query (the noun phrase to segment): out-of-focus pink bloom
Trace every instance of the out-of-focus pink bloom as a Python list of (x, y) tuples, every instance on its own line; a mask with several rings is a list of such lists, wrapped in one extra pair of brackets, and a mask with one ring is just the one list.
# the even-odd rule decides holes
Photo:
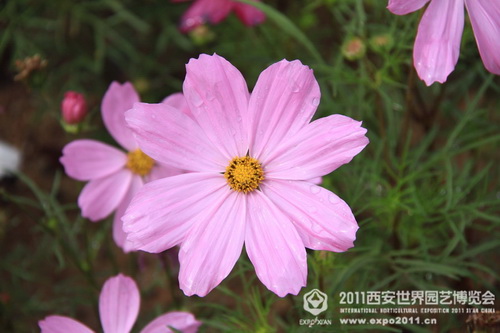
[[(134, 103), (140, 101), (137, 93), (131, 83), (120, 84), (114, 81), (108, 89), (103, 99), (101, 108), (104, 124), (111, 135), (127, 152), (121, 150), (107, 144), (92, 140), (83, 139), (74, 141), (66, 145), (63, 150), (63, 155), (60, 160), (69, 176), (80, 181), (89, 181), (82, 191), (78, 199), (78, 203), (83, 216), (93, 221), (101, 220), (115, 211), (113, 226), (113, 235), (115, 242), (126, 252), (130, 251), (126, 241), (126, 235), (123, 231), (121, 218), (132, 197), (145, 182), (164, 177), (179, 174), (181, 171), (174, 168), (165, 166), (155, 161), (140, 150), (131, 130), (126, 126), (124, 113), (132, 107)], [(176, 101), (180, 106), (183, 100), (177, 97)]]
[[(196, 27), (206, 23), (217, 24), (221, 22), (232, 10), (244, 24), (248, 26), (252, 26), (261, 23), (265, 20), (265, 15), (261, 11), (250, 5), (231, 0), (193, 0), (195, 1), (185, 13), (182, 17), (180, 27), (182, 32), (187, 32), (192, 30)], [(183, 2), (187, 0), (172, 0), (172, 2)]]
[[(102, 288), (99, 300), (99, 309), (102, 328), (105, 333), (128, 333), (132, 328), (137, 318), (140, 304), (140, 296), (138, 288), (134, 280), (129, 277), (120, 274), (107, 280)], [(141, 333), (172, 333), (171, 327), (184, 333), (192, 333), (196, 332), (201, 324), (191, 313), (185, 312), (169, 312), (158, 317), (148, 324), (145, 328), (141, 330)], [(53, 315), (45, 318), (38, 323), (42, 333), (89, 333), (94, 332), (89, 328), (77, 320), (64, 316)]]
[(291, 62), (284, 60), (274, 64), (262, 72), (251, 95), (241, 72), (220, 56), (201, 55), (188, 63), (183, 92), (191, 111), (191, 117), (165, 104), (149, 104), (137, 103), (126, 114), (126, 120), (135, 133), (141, 149), (158, 161), (190, 171), (185, 174), (150, 182), (137, 193), (123, 217), (124, 229), (133, 248), (156, 253), (180, 244), (180, 286), (186, 295), (206, 295), (228, 275), (239, 257), (244, 245), (259, 278), (270, 290), (282, 297), (289, 293), (296, 294), (306, 284), (307, 268), (306, 248), (342, 252), (352, 247), (358, 225), (348, 205), (333, 193), (312, 183), (349, 161), (369, 143), (361, 123), (343, 115), (334, 115), (310, 122), (320, 102), (320, 91), (311, 69), (296, 60)]
[(428, 86), (437, 81), (443, 83), (454, 69), (459, 57), (460, 45), (464, 24), (464, 3), (467, 9), (470, 18), (481, 57), (487, 70), (500, 76), (500, 0), (389, 0), (388, 9), (395, 14), (402, 15), (418, 10), (430, 1), (429, 5), (425, 12), (419, 25), (414, 47), (414, 64), (419, 76)]
[(80, 93), (73, 91), (69, 91), (65, 93), (64, 98), (61, 103), (62, 116), (64, 120), (67, 124), (76, 124), (81, 122), (85, 117), (87, 113), (87, 103), (85, 97)]

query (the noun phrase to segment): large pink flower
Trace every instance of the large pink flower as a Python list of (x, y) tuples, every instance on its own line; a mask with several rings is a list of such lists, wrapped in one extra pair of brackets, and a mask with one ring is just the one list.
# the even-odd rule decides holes
[[(217, 24), (223, 20), (233, 10), (243, 23), (248, 26), (252, 26), (263, 22), (265, 18), (264, 13), (252, 6), (232, 0), (195, 0), (194, 4), (185, 12), (181, 19), (181, 29), (183, 32), (187, 32), (205, 23)], [(174, 2), (182, 2), (188, 0), (171, 0)]]
[(464, 3), (467, 8), (470, 18), (481, 57), (487, 70), (500, 76), (500, 0), (389, 0), (388, 9), (395, 14), (402, 15), (418, 10), (430, 1), (429, 5), (425, 12), (419, 25), (414, 47), (414, 64), (419, 76), (428, 86), (437, 81), (443, 83), (454, 69), (459, 57), (460, 43), (464, 25)]
[(134, 132), (142, 150), (157, 160), (192, 172), (148, 183), (137, 193), (123, 218), (125, 232), (135, 248), (150, 252), (159, 252), (180, 244), (180, 286), (186, 295), (206, 295), (228, 275), (241, 253), (243, 244), (260, 280), (277, 295), (296, 294), (306, 283), (307, 263), (305, 247), (318, 250), (344, 251), (352, 247), (358, 225), (348, 205), (332, 192), (313, 184), (310, 180), (327, 174), (349, 161), (367, 145), (366, 131), (359, 122), (343, 115), (334, 115), (310, 122), (320, 100), (320, 91), (311, 69), (297, 61), (280, 61), (262, 72), (251, 95), (240, 72), (221, 56), (202, 55), (188, 63), (183, 89), (192, 115), (188, 116), (166, 105), (137, 103), (125, 116)]
[[(69, 176), (75, 179), (89, 182), (83, 189), (78, 199), (78, 203), (83, 215), (93, 221), (101, 220), (115, 211), (113, 226), (113, 236), (116, 243), (126, 251), (129, 251), (122, 225), (121, 218), (132, 197), (146, 181), (181, 173), (177, 169), (160, 165), (140, 150), (131, 130), (126, 126), (124, 114), (135, 103), (140, 101), (138, 94), (130, 83), (121, 84), (113, 82), (104, 96), (101, 107), (104, 124), (113, 138), (125, 149), (127, 153), (110, 145), (93, 140), (82, 139), (74, 141), (66, 145), (63, 150), (63, 155), (60, 160)], [(170, 103), (169, 100), (173, 100), (177, 103), (178, 98), (176, 93), (170, 99), (166, 99), (164, 103)]]
[[(140, 304), (140, 296), (138, 288), (134, 280), (126, 276), (120, 274), (107, 280), (102, 288), (99, 300), (99, 309), (101, 322), (104, 333), (128, 333), (132, 328), (137, 318)], [(196, 332), (201, 324), (191, 313), (183, 312), (169, 312), (158, 317), (148, 324), (145, 328), (141, 330), (141, 333), (172, 333), (171, 327), (184, 333), (192, 333)], [(79, 321), (63, 316), (53, 315), (45, 318), (38, 323), (42, 333), (92, 333), (93, 331)]]

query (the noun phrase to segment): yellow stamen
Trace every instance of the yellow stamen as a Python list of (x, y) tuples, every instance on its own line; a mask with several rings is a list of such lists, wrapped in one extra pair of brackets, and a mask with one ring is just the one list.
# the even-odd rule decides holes
[(155, 163), (153, 159), (144, 153), (140, 149), (136, 149), (136, 150), (129, 152), (127, 156), (128, 160), (127, 159), (126, 167), (130, 169), (132, 172), (142, 176), (149, 174), (151, 170)]
[(246, 194), (258, 188), (259, 185), (264, 178), (264, 173), (260, 162), (256, 159), (246, 156), (244, 157), (237, 157), (233, 158), (227, 167), (224, 176), (227, 180), (229, 186), (235, 191), (242, 192)]

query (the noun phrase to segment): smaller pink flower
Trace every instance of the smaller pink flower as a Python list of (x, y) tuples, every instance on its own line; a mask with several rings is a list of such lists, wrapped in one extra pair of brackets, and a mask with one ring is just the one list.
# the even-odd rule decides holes
[[(138, 288), (134, 280), (129, 277), (120, 274), (107, 280), (102, 288), (99, 300), (99, 310), (101, 322), (104, 333), (128, 333), (132, 328), (137, 318), (140, 304), (140, 296)], [(151, 322), (142, 329), (140, 333), (169, 333), (173, 332), (170, 328), (186, 333), (192, 333), (196, 332), (202, 323), (196, 320), (192, 314), (187, 312), (169, 312), (158, 317)], [(52, 315), (38, 322), (40, 328), (42, 333), (92, 333), (93, 331), (85, 325), (74, 319), (64, 316)]]
[[(111, 135), (125, 150), (124, 151), (104, 143), (98, 141), (86, 139), (76, 140), (66, 145), (63, 149), (63, 155), (60, 160), (69, 176), (80, 181), (89, 181), (80, 194), (78, 200), (78, 204), (82, 211), (82, 215), (92, 221), (98, 221), (105, 218), (114, 212), (113, 235), (115, 242), (127, 253), (130, 249), (129, 245), (126, 240), (126, 235), (123, 231), (121, 218), (134, 194), (148, 181), (182, 173), (179, 169), (165, 166), (155, 161), (140, 150), (131, 130), (126, 126), (124, 113), (141, 100), (131, 83), (120, 84), (114, 81), (108, 89), (103, 99), (101, 108), (104, 124)], [(182, 94), (174, 94), (163, 102), (182, 109), (185, 113), (189, 112)]]
[[(181, 19), (181, 24), (180, 28), (182, 32), (188, 32), (201, 25), (206, 23), (217, 24), (221, 22), (232, 10), (245, 25), (250, 26), (262, 23), (265, 19), (265, 16), (263, 12), (250, 5), (231, 0), (195, 0), (194, 4), (185, 12)], [(172, 2), (182, 2), (187, 0), (172, 0)]]
[(500, 76), (500, 0), (389, 0), (388, 8), (393, 14), (404, 15), (422, 8), (426, 3), (430, 2), (420, 22), (415, 42), (413, 55), (415, 68), (419, 76), (428, 86), (436, 82), (444, 83), (448, 76), (454, 69), (459, 57), (461, 38), (464, 26), (464, 4), (467, 9), (473, 29), (476, 41), (483, 63), (487, 70)]
[(64, 98), (61, 103), (62, 116), (64, 120), (67, 124), (76, 124), (81, 122), (85, 118), (88, 109), (85, 97), (80, 93), (73, 91), (69, 91), (65, 93)]

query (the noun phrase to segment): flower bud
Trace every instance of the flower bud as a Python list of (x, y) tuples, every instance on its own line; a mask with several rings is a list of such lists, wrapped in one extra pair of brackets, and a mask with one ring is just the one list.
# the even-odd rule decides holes
[(61, 104), (62, 116), (64, 120), (67, 124), (78, 124), (83, 120), (87, 113), (87, 104), (84, 96), (77, 92), (71, 91), (65, 92), (64, 98)]
[(343, 43), (341, 50), (345, 58), (351, 61), (356, 60), (358, 60), (364, 57), (366, 51), (366, 47), (365, 44), (361, 38), (357, 37), (353, 37), (348, 39)]
[(189, 32), (189, 34), (192, 40), (196, 45), (201, 46), (205, 45), (209, 43), (215, 39), (216, 35), (207, 25), (199, 25)]
[(394, 43), (394, 41), (391, 35), (389, 34), (379, 34), (372, 37), (369, 42), (370, 46), (372, 50), (378, 53), (383, 53), (389, 51), (392, 47)]

